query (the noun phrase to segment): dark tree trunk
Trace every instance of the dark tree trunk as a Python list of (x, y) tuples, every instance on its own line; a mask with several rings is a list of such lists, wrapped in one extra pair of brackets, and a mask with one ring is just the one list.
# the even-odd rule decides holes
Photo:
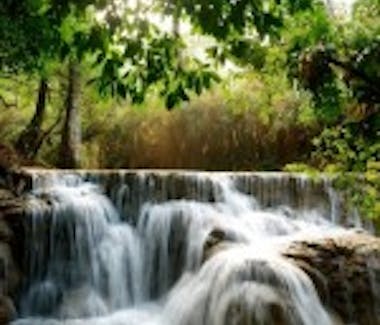
[(62, 168), (79, 168), (80, 166), (81, 129), (80, 112), (79, 101), (80, 103), (80, 79), (79, 64), (75, 62), (71, 61), (69, 65), (67, 90), (65, 108), (66, 113), (63, 127), (58, 161), (57, 165)]
[(21, 133), (15, 144), (15, 147), (19, 154), (28, 159), (33, 159), (37, 154), (40, 147), (40, 140), (43, 133), (42, 129), (42, 125), (46, 114), (46, 107), (48, 88), (48, 84), (46, 79), (42, 78), (40, 81), (37, 100), (36, 107), (34, 115), (32, 119), (28, 125)]

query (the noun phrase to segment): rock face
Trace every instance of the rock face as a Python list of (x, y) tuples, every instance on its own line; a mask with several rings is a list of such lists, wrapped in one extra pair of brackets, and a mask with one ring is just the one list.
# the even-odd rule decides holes
[(16, 310), (13, 302), (16, 298), (20, 287), (22, 278), (21, 274), (23, 258), (24, 244), (23, 240), (24, 236), (24, 226), (23, 222), (24, 208), (24, 204), (22, 199), (18, 198), (8, 190), (0, 189), (0, 324), (8, 324), (16, 315)]
[(339, 236), (332, 238), (299, 242), (295, 242), (285, 249), (284, 255), (292, 260), (298, 265), (312, 278), (323, 301), (328, 306), (341, 317), (344, 324), (351, 324), (376, 325), (380, 324), (380, 239), (366, 234), (356, 234)]

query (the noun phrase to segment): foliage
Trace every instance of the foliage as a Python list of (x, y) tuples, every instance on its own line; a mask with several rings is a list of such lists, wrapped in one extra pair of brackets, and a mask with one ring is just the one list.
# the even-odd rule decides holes
[[(284, 73), (281, 78), (256, 73), (249, 75), (236, 76), (223, 81), (216, 87), (198, 97), (194, 95), (188, 104), (183, 104), (178, 110), (167, 112), (164, 101), (153, 94), (149, 95), (145, 103), (136, 106), (122, 100), (116, 102), (111, 98), (101, 98), (90, 84), (85, 87), (82, 95), (81, 105), (87, 108), (82, 113), (83, 166), (90, 168), (122, 168), (150, 167), (155, 168), (198, 168), (212, 170), (275, 170), (292, 161), (307, 161), (312, 147), (312, 139), (319, 131), (310, 103), (310, 96), (303, 92), (294, 91), (290, 86)], [(26, 122), (34, 104), (33, 101), (19, 106), (17, 110), (3, 110), (0, 116), (0, 122), (12, 120), (13, 124), (7, 123), (2, 130), (5, 134), (12, 131), (7, 138), (10, 142), (18, 134), (14, 130), (20, 130)], [(45, 130), (55, 123), (64, 94), (60, 92), (60, 80), (52, 79), (51, 100), (48, 107), (49, 114), (44, 124)], [(53, 165), (58, 153), (59, 135), (59, 126), (46, 140), (38, 158), (46, 164)], [(20, 93), (24, 91), (21, 86)], [(19, 116), (16, 120), (15, 113)]]
[[(191, 100), (189, 104), (183, 104), (182, 109), (167, 113), (160, 103), (154, 99), (136, 110), (121, 109), (114, 117), (102, 117), (114, 121), (108, 125), (100, 121), (95, 123), (100, 129), (96, 138), (85, 145), (95, 151), (99, 154), (98, 165), (107, 167), (154, 168), (193, 168), (212, 170), (274, 170), (293, 160), (306, 160), (311, 148), (311, 139), (317, 132), (318, 127), (311, 116), (307, 118), (305, 112), (309, 104), (309, 97), (305, 94), (294, 92), (289, 86), (285, 77), (277, 80), (256, 75), (251, 76), (236, 77), (222, 83), (215, 89)], [(96, 142), (99, 146), (94, 150)], [(118, 133), (118, 140), (114, 138)]]
[[(380, 73), (379, 20), (380, 4), (379, 0), (363, 0), (356, 3), (353, 12), (353, 18), (348, 20), (330, 19), (326, 13), (307, 17), (308, 13), (302, 13), (311, 22), (312, 28), (302, 30), (302, 19), (289, 22), (295, 26), (288, 29), (286, 47), (290, 58), (289, 65), (290, 76), (298, 78), (301, 85), (313, 94), (317, 116), (326, 126), (321, 133), (314, 141), (315, 148), (311, 161), (312, 165), (326, 172), (333, 172), (336, 178), (336, 186), (344, 193), (349, 204), (358, 207), (361, 213), (372, 218), (380, 217), (378, 205), (380, 189), (378, 183), (379, 171), (369, 167), (380, 160), (380, 99), (377, 85), (380, 81)], [(356, 173), (361, 173), (362, 177), (358, 177)], [(300, 26), (298, 33), (296, 26)]]
[[(317, 102), (317, 106), (323, 109), (321, 117), (327, 116), (328, 120), (333, 122), (345, 115), (343, 108), (345, 104), (343, 99), (365, 105), (366, 113), (363, 120), (378, 112), (380, 100), (379, 91), (375, 85), (380, 82), (380, 51), (379, 42), (380, 24), (379, 20), (374, 18), (379, 10), (380, 5), (378, 0), (358, 1), (354, 10), (353, 19), (346, 21), (334, 21), (322, 16), (313, 16), (317, 23), (308, 33), (304, 33), (302, 39), (308, 42), (288, 49), (298, 57), (299, 67), (295, 72), (304, 86), (312, 91)], [(294, 40), (294, 35), (290, 38)]]
[[(162, 94), (167, 98), (167, 105), (170, 109), (180, 100), (187, 100), (186, 88), (200, 93), (202, 88), (208, 88), (212, 81), (217, 79), (217, 75), (195, 61), (185, 69), (178, 65), (177, 48), (181, 46), (181, 41), (160, 31), (146, 19), (138, 18), (130, 19), (135, 13), (127, 7), (121, 14), (114, 4), (104, 1), (68, 1), (63, 3), (52, 1), (16, 1), (8, 0), (0, 5), (0, 41), (1, 46), (0, 67), (5, 71), (24, 70), (28, 71), (35, 70), (45, 73), (51, 61), (57, 60), (62, 61), (69, 57), (74, 57), (81, 62), (87, 54), (91, 54), (89, 59), (94, 59), (95, 70), (99, 73), (96, 79), (100, 88), (100, 92), (108, 91), (113, 95), (130, 96), (134, 102), (141, 102), (148, 88), (153, 84), (162, 83)], [(94, 8), (106, 10), (105, 21), (97, 21)]]
[(333, 128), (323, 130), (320, 136), (314, 140), (314, 145), (317, 147), (314, 153), (314, 157), (320, 167), (325, 168), (329, 168), (329, 164), (334, 164), (335, 168), (339, 170), (345, 170), (359, 172), (365, 171), (368, 163), (373, 161), (380, 160), (380, 143), (374, 139), (367, 139), (361, 134), (356, 124), (350, 124), (343, 126), (337, 126)]
[(347, 173), (341, 174), (335, 179), (334, 186), (342, 191), (346, 202), (348, 202), (350, 209), (358, 209), (361, 215), (363, 215), (368, 218), (378, 221), (380, 214), (380, 171), (379, 166), (369, 164), (365, 172), (361, 174)]
[[(199, 94), (203, 88), (209, 88), (212, 81), (218, 80), (217, 76), (208, 66), (190, 58), (186, 64), (181, 64), (178, 53), (184, 42), (176, 35), (165, 33), (151, 23), (149, 19), (138, 12), (139, 8), (121, 4), (117, 1), (89, 0), (72, 1), (36, 0), (23, 1), (7, 0), (0, 7), (0, 37), (3, 55), (0, 61), (0, 66), (7, 69), (41, 69), (45, 68), (47, 58), (56, 59), (58, 52), (60, 61), (71, 55), (81, 60), (86, 53), (90, 53), (94, 56), (96, 67), (100, 73), (98, 83), (101, 92), (108, 91), (113, 95), (128, 96), (136, 103), (141, 103), (150, 86), (158, 84), (161, 89), (159, 93), (165, 97), (167, 107), (172, 108), (181, 101), (189, 99), (189, 90)], [(248, 26), (254, 26), (260, 35), (275, 34), (282, 21), (283, 9), (288, 3), (281, 4), (277, 1), (263, 3), (255, 1), (245, 1), (229, 2), (216, 0), (205, 3), (201, 1), (179, 1), (160, 1), (161, 6), (155, 8), (165, 14), (183, 11), (202, 31), (220, 39), (234, 38), (245, 31)], [(95, 11), (104, 10), (104, 21), (96, 20)], [(292, 10), (297, 7), (292, 3)]]
[(361, 131), (356, 123), (354, 123), (323, 130), (320, 136), (313, 141), (316, 148), (313, 154), (315, 164), (326, 172), (334, 174), (336, 179), (335, 183), (336, 187), (342, 191), (349, 205), (357, 207), (363, 215), (374, 219), (380, 216), (379, 204), (380, 194), (380, 175), (378, 166), (380, 159), (380, 142), (375, 138), (367, 138)]
[(319, 180), (321, 175), (320, 170), (317, 169), (313, 167), (306, 163), (291, 163), (284, 166), (283, 170), (286, 172), (299, 174), (299, 173), (307, 175), (313, 179)]

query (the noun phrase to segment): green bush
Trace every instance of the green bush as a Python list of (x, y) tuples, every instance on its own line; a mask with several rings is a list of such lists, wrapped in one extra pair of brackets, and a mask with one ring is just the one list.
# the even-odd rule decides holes
[(89, 164), (111, 168), (185, 168), (215, 170), (278, 170), (291, 161), (308, 161), (312, 146), (311, 140), (320, 130), (313, 116), (309, 97), (304, 93), (297, 92), (290, 87), (285, 76), (276, 78), (255, 74), (248, 76), (232, 78), (200, 97), (196, 97), (176, 110), (168, 113), (156, 99), (139, 108), (120, 108), (103, 123), (97, 123), (99, 128), (97, 136), (85, 145), (93, 155), (95, 150), (98, 155), (98, 162)]

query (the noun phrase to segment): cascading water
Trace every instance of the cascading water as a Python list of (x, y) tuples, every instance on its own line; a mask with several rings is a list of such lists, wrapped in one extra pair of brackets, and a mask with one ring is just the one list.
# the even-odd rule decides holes
[[(14, 325), (82, 324), (117, 325), (189, 325), (294, 324), (317, 325), (334, 324), (322, 304), (310, 279), (303, 271), (281, 256), (281, 246), (297, 238), (316, 236), (322, 233), (343, 231), (317, 210), (295, 210), (282, 205), (263, 208), (261, 203), (237, 189), (238, 180), (226, 175), (212, 176), (191, 175), (195, 184), (200, 184), (199, 198), (153, 199), (151, 194), (138, 193), (141, 204), (137, 219), (128, 215), (128, 204), (124, 198), (129, 190), (123, 181), (119, 182), (110, 199), (102, 192), (102, 180), (84, 181), (84, 176), (61, 175), (58, 179), (49, 178), (48, 182), (36, 181), (30, 194), (31, 210), (27, 240), (29, 274), (20, 303), (20, 317)], [(209, 247), (210, 234), (218, 234), (224, 238), (224, 248), (217, 252), (218, 245)], [(147, 183), (143, 175), (139, 181)], [(147, 188), (155, 187), (148, 182)]]

